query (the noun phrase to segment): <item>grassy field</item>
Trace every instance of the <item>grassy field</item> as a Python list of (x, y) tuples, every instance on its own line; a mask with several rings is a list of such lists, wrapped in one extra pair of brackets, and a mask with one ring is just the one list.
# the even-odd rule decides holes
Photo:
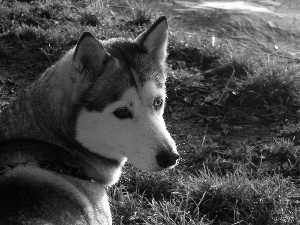
[(165, 118), (169, 129), (177, 142), (181, 160), (177, 168), (161, 173), (144, 173), (127, 163), (121, 180), (108, 190), (110, 197), (114, 224), (166, 224), (171, 225), (226, 224), (300, 224), (300, 128), (298, 112), (300, 108), (300, 69), (298, 61), (284, 58), (274, 55), (270, 57), (255, 54), (251, 49), (233, 47), (227, 42), (220, 40), (213, 42), (211, 37), (182, 33), (173, 21), (172, 4), (171, 0), (162, 1), (130, 0), (123, 1), (95, 0), (54, 0), (24, 1), (2, 0), (0, 6), (0, 108), (22, 88), (29, 84), (48, 67), (61, 57), (65, 51), (75, 45), (78, 37), (84, 31), (93, 32), (100, 40), (115, 37), (133, 38), (144, 30), (160, 15), (164, 14), (169, 17), (170, 29), (169, 53), (167, 70), (169, 76), (167, 84), (168, 96)]

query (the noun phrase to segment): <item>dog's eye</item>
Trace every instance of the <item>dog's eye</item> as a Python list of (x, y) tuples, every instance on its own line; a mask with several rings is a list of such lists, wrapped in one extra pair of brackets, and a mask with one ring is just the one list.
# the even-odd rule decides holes
[(123, 107), (116, 109), (113, 113), (117, 118), (121, 119), (132, 118), (132, 114), (131, 111), (127, 110), (129, 109), (125, 107)]
[(163, 99), (160, 97), (156, 97), (153, 104), (155, 110), (157, 110), (161, 108), (163, 104)]

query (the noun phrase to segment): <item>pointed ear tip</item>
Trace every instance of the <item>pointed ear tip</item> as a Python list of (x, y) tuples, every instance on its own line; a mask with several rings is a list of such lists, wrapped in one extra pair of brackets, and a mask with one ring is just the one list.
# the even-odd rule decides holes
[(167, 17), (163, 15), (164, 16), (162, 16), (157, 19), (157, 23), (161, 23), (164, 22), (168, 28), (168, 22)]
[(74, 60), (76, 56), (77, 57), (78, 52), (84, 52), (88, 49), (94, 48), (98, 48), (99, 47), (102, 51), (103, 47), (100, 42), (96, 39), (94, 35), (90, 32), (89, 32), (86, 31), (82, 33), (78, 40), (76, 45), (74, 55), (73, 53), (73, 58)]
[(89, 40), (85, 38), (90, 38), (92, 40), (96, 40), (96, 39), (92, 33), (86, 31), (82, 33), (77, 42), (76, 46), (77, 46), (81, 45), (81, 43), (87, 40)]
[(157, 19), (162, 21), (164, 20), (167, 20), (167, 17), (164, 15), (161, 16)]
[(89, 37), (94, 38), (94, 35), (91, 33), (87, 31), (86, 31), (82, 33), (79, 39), (79, 40), (83, 40), (84, 38)]

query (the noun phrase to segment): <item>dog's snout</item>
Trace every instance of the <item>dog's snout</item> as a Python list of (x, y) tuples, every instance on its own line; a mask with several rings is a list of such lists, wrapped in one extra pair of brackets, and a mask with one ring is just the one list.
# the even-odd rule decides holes
[(178, 158), (179, 160), (179, 155), (177, 153), (161, 151), (161, 152), (157, 154), (156, 158), (158, 165), (162, 167), (163, 168), (165, 168), (175, 165), (177, 161)]

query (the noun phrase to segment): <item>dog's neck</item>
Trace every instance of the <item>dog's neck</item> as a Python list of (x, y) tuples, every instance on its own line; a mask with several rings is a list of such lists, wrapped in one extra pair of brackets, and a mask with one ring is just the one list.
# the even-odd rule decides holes
[[(34, 83), (25, 90), (19, 94), (17, 98), (0, 113), (0, 141), (5, 140), (22, 139), (43, 141), (67, 149), (87, 164), (92, 165), (92, 168), (87, 168), (87, 172), (93, 177), (104, 184), (111, 184), (117, 181), (121, 173), (121, 168), (125, 162), (117, 162), (100, 156), (94, 157), (93, 153), (83, 154), (83, 152), (88, 150), (81, 146), (75, 139), (75, 126), (77, 113), (74, 101), (72, 98), (72, 88), (71, 81), (68, 77), (72, 61), (72, 54), (74, 50), (70, 50), (60, 61), (50, 68)], [(107, 174), (101, 174), (104, 170)]]
[(47, 141), (47, 139), (58, 142), (59, 136), (63, 136), (64, 137), (72, 135), (72, 127), (68, 127), (68, 123), (70, 119), (67, 119), (70, 115), (72, 103), (71, 104), (67, 81), (66, 76), (61, 76), (63, 72), (67, 72), (59, 68), (59, 64), (65, 63), (64, 69), (68, 66), (69, 58), (67, 54), (63, 59), (50, 68), (35, 82), (19, 94), (15, 100), (2, 111), (0, 118), (1, 125), (0, 130), (0, 135), (4, 138), (12, 139), (13, 138), (35, 138)]

